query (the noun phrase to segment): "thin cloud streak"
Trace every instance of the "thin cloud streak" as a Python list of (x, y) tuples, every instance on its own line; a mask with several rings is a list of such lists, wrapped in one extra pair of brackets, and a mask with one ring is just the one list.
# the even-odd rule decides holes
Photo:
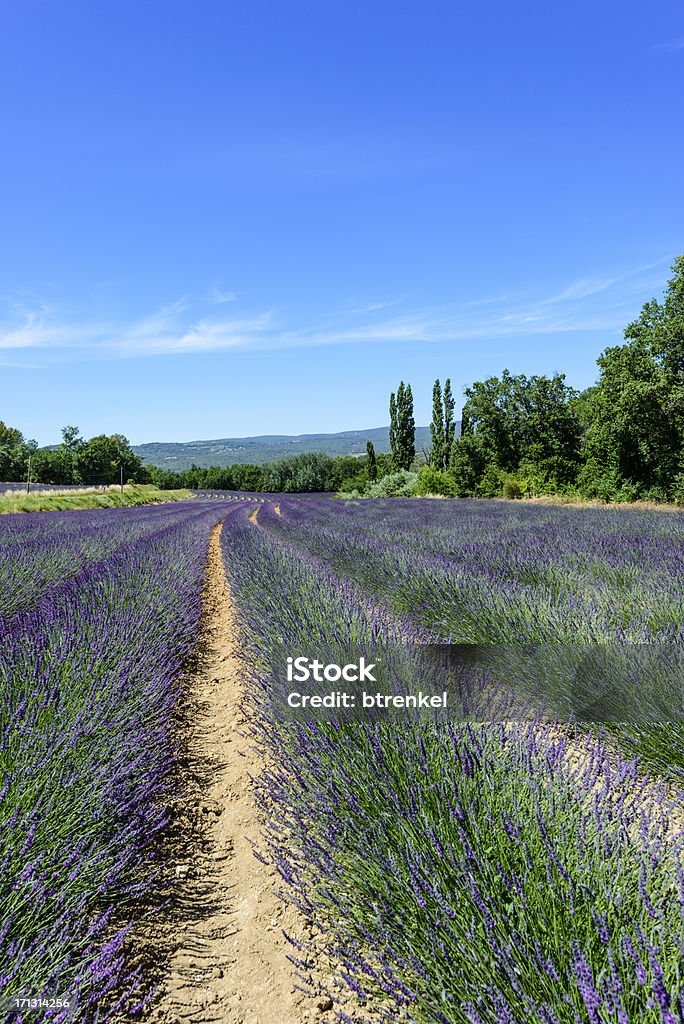
[(684, 50), (684, 37), (680, 37), (664, 43), (653, 45), (650, 49), (656, 52), (676, 52)]
[(51, 353), (61, 360), (90, 358), (125, 359), (232, 351), (262, 351), (350, 344), (425, 343), (576, 333), (590, 331), (616, 332), (624, 327), (627, 309), (636, 313), (647, 295), (642, 274), (666, 262), (668, 258), (612, 276), (588, 276), (574, 281), (550, 296), (535, 299), (507, 293), (459, 303), (451, 303), (411, 310), (391, 316), (380, 316), (392, 303), (373, 303), (353, 313), (366, 317), (362, 323), (348, 324), (349, 310), (321, 324), (294, 329), (272, 311), (228, 319), (217, 314), (192, 317), (192, 307), (183, 299), (130, 323), (94, 322), (86, 323), (60, 322), (54, 309), (25, 313), (23, 323), (0, 327), (0, 351)]
[(179, 334), (166, 318), (157, 331), (155, 318), (150, 318), (143, 327), (137, 325), (125, 332), (119, 340), (111, 342), (108, 347), (116, 354), (128, 357), (208, 352), (230, 349), (243, 349), (251, 347), (253, 340), (266, 330), (273, 318), (268, 312), (251, 319), (223, 321), (200, 320)]
[(210, 290), (208, 297), (209, 302), (214, 305), (221, 305), (227, 303), (236, 301), (237, 297), (236, 293), (232, 291), (223, 291), (215, 287)]

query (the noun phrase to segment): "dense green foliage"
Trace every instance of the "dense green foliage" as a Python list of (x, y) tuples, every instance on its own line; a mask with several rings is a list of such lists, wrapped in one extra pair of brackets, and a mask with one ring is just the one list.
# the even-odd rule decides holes
[[(638, 318), (624, 328), (625, 343), (605, 349), (597, 361), (600, 373), (597, 383), (580, 394), (565, 383), (565, 374), (527, 376), (506, 370), (466, 388), (459, 437), (455, 437), (450, 381), (446, 380), (443, 395), (439, 379), (434, 383), (430, 451), (425, 453), (429, 466), (422, 468), (414, 494), (489, 498), (502, 496), (513, 498), (546, 494), (607, 500), (645, 500), (684, 503), (684, 255), (675, 260), (662, 304), (656, 300), (645, 303)], [(400, 396), (411, 390), (402, 384), (398, 393), (390, 398), (392, 452), (400, 451)], [(394, 468), (418, 469), (416, 462), (395, 454)]]
[(453, 476), (443, 469), (438, 469), (431, 465), (424, 465), (419, 471), (414, 492), (416, 496), (438, 495), (455, 497), (455, 485)]
[(500, 493), (504, 473), (517, 473), (533, 479), (537, 487), (558, 486), (574, 482), (579, 468), (582, 437), (581, 423), (572, 403), (578, 394), (566, 385), (564, 375), (557, 373), (554, 377), (514, 375), (505, 369), (501, 377), (492, 377), (466, 388), (460, 438), (454, 443), (451, 464), (458, 494), (491, 497)]
[(414, 494), (417, 481), (417, 474), (404, 470), (386, 475), (369, 487), (367, 493), (369, 497), (409, 497)]
[(21, 481), (29, 479), (36, 483), (72, 485), (87, 484), (105, 485), (121, 482), (149, 483), (149, 471), (143, 467), (141, 459), (133, 453), (127, 440), (122, 434), (100, 435), (84, 440), (76, 427), (68, 426), (62, 430), (62, 443), (54, 448), (38, 448), (34, 441), (24, 439), (20, 431), (7, 427), (0, 420), (0, 481)]
[(586, 394), (582, 410), (586, 426), (586, 463), (580, 478), (584, 490), (600, 496), (620, 488), (628, 492), (626, 496), (646, 494), (657, 499), (682, 498), (684, 479), (682, 457), (684, 445), (684, 259), (682, 255), (674, 265), (675, 276), (669, 281), (663, 304), (654, 300), (645, 304), (637, 320), (629, 324), (625, 331), (626, 344), (607, 348), (598, 361), (601, 372), (597, 385)]
[(415, 457), (415, 422), (413, 412), (413, 399), (411, 386), (401, 381), (396, 394), (392, 393), (390, 397), (390, 427), (389, 436), (394, 471), (410, 470)]
[[(274, 493), (351, 491), (365, 489), (369, 481), (368, 471), (369, 459), (352, 456), (332, 457), (318, 451), (290, 456), (262, 466), (237, 464), (227, 467), (215, 467), (205, 468), (194, 466), (189, 470), (177, 472), (150, 467), (150, 478), (155, 485), (164, 489), (186, 488), (209, 490), (226, 490), (261, 491)], [(390, 453), (375, 454), (376, 473), (381, 476), (391, 471), (392, 463)]]
[(443, 396), (440, 381), (438, 378), (433, 387), (433, 413), (430, 428), (432, 444), (429, 460), (430, 465), (436, 470), (445, 471), (449, 469), (455, 436), (455, 428), (454, 413), (455, 403), (452, 395), (450, 379), (446, 379)]
[(600, 373), (597, 383), (579, 395), (566, 385), (562, 373), (551, 378), (515, 376), (506, 371), (466, 389), (460, 439), (455, 442), (450, 466), (458, 494), (486, 497), (563, 492), (607, 500), (644, 499), (682, 502), (684, 498), (684, 255), (674, 262), (663, 303), (653, 300), (644, 305), (638, 318), (625, 328), (623, 344), (609, 347), (597, 359)]
[(374, 446), (372, 441), (367, 441), (367, 474), (369, 482), (372, 483), (376, 482), (378, 476), (376, 455)]

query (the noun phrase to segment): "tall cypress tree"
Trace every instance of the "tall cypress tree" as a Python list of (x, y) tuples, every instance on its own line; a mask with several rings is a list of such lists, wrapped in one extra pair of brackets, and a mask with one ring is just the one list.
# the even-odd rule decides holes
[(403, 389), (401, 397), (401, 405), (399, 405), (399, 392), (397, 399), (398, 442), (400, 469), (409, 470), (415, 457), (415, 422), (413, 412), (413, 401), (411, 385), (404, 386), (402, 381), (401, 388)]
[(447, 377), (444, 383), (444, 442), (446, 446), (446, 452), (450, 451), (456, 435), (456, 422), (454, 418), (454, 412), (456, 405), (452, 391), (452, 381)]
[(395, 469), (398, 468), (397, 429), (397, 403), (395, 394), (393, 391), (390, 396), (389, 410), (390, 416), (389, 437), (390, 449), (392, 457), (392, 461)]
[(444, 406), (444, 438), (445, 442), (444, 447), (444, 469), (448, 469), (450, 465), (453, 446), (455, 439), (455, 422), (454, 418), (455, 404), (451, 389), (451, 382), (448, 378), (445, 383), (443, 396)]
[(413, 413), (413, 402), (411, 386), (401, 381), (396, 393), (392, 393), (390, 397), (390, 444), (395, 471), (409, 469), (415, 457), (415, 423)]
[(372, 483), (377, 480), (377, 466), (376, 455), (373, 443), (371, 441), (367, 441), (367, 472), (369, 481)]
[(444, 469), (446, 451), (445, 428), (441, 386), (438, 378), (433, 385), (433, 407), (432, 420), (430, 424), (430, 429), (432, 444), (430, 456), (430, 463), (435, 469), (440, 470)]

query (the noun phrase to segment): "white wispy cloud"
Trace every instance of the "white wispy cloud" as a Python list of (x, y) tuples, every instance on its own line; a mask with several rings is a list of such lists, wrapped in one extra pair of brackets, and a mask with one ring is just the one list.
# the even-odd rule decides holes
[(28, 312), (19, 325), (6, 327), (0, 334), (0, 350), (12, 350), (68, 347), (72, 348), (86, 345), (95, 338), (101, 330), (99, 325), (76, 324), (62, 324), (56, 321), (52, 322), (45, 314), (37, 312)]
[(190, 353), (249, 348), (267, 330), (273, 316), (267, 312), (252, 318), (231, 320), (219, 320), (201, 319), (184, 328), (167, 318), (160, 321), (155, 317), (149, 318), (142, 324), (134, 325), (123, 333), (120, 338), (110, 340), (108, 347), (118, 355), (131, 357)]
[(405, 301), (406, 296), (389, 300), (372, 301), (360, 304), (352, 303), (347, 307), (342, 310), (342, 314), (350, 316), (361, 315), (378, 312), (378, 311), (396, 306)]
[(404, 300), (371, 303), (339, 312), (313, 323), (292, 323), (283, 312), (261, 311), (230, 319), (216, 312), (201, 311), (185, 298), (127, 322), (77, 319), (61, 315), (55, 307), (14, 310), (5, 325), (0, 324), (0, 352), (21, 359), (33, 351), (57, 360), (101, 358), (138, 358), (245, 350), (269, 350), (352, 344), (452, 342), (598, 331), (620, 332), (629, 316), (636, 313), (643, 301), (662, 289), (662, 280), (656, 288), (647, 273), (672, 259), (668, 258), (611, 274), (600, 274), (580, 277), (547, 294), (504, 292), (471, 300), (408, 309), (388, 315), (388, 307), (405, 305)]
[(236, 301), (237, 297), (236, 293), (233, 291), (225, 291), (213, 286), (208, 295), (208, 301), (214, 305), (221, 305), (227, 303)]
[(675, 52), (684, 50), (684, 36), (679, 37), (663, 43), (652, 45), (651, 50), (658, 52)]

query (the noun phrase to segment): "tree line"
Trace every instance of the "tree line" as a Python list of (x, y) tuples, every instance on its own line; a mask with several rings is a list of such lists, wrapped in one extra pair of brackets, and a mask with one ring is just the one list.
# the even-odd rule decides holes
[[(413, 413), (411, 387), (402, 383), (390, 402), (393, 469), (398, 489), (412, 488), (411, 492), (483, 497), (563, 494), (608, 500), (684, 501), (684, 255), (673, 263), (662, 303), (654, 299), (644, 305), (638, 317), (624, 329), (624, 343), (606, 348), (597, 360), (599, 375), (595, 384), (580, 393), (566, 384), (564, 374), (529, 376), (504, 372), (465, 388), (460, 433), (456, 435), (451, 380), (434, 382), (430, 451), (416, 457), (412, 436)], [(388, 481), (383, 492), (392, 493)]]
[(278, 459), (262, 465), (236, 464), (226, 467), (193, 467), (184, 471), (172, 471), (150, 467), (150, 481), (162, 489), (188, 487), (192, 489), (257, 491), (277, 493), (328, 492), (363, 490), (370, 481), (391, 473), (393, 468), (392, 456), (388, 453), (375, 453), (372, 443), (368, 442), (366, 456), (330, 456), (324, 453), (303, 453)]
[[(0, 420), (0, 481), (19, 482), (30, 480), (32, 484), (103, 485), (118, 483), (151, 483), (164, 490), (179, 488), (279, 492), (325, 492), (363, 488), (369, 480), (368, 457), (342, 456), (332, 457), (323, 453), (304, 453), (279, 459), (263, 465), (244, 464), (204, 468), (192, 466), (187, 471), (172, 471), (145, 464), (131, 449), (128, 440), (122, 434), (100, 435), (85, 441), (76, 427), (69, 426), (62, 429), (62, 443), (54, 447), (39, 448), (34, 441), (26, 440), (18, 429), (9, 427)], [(376, 454), (373, 450), (372, 479), (391, 473), (393, 461), (388, 453)]]
[(54, 447), (38, 447), (35, 441), (25, 439), (18, 429), (7, 426), (0, 420), (0, 481), (73, 485), (104, 485), (122, 482), (150, 483), (149, 469), (143, 465), (142, 460), (132, 452), (128, 440), (122, 434), (98, 435), (87, 440), (81, 437), (78, 428), (71, 426), (63, 427), (61, 444)]

